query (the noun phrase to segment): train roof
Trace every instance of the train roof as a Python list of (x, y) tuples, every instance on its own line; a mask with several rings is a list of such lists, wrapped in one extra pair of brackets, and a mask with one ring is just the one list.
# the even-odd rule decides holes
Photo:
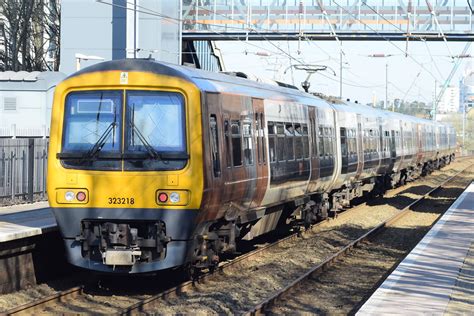
[(255, 81), (228, 74), (211, 72), (199, 69), (162, 62), (151, 59), (122, 59), (103, 62), (85, 68), (69, 76), (68, 79), (82, 74), (103, 71), (140, 71), (182, 78), (195, 84), (200, 90), (208, 92), (226, 92), (234, 94), (245, 94), (266, 99), (269, 98), (283, 101), (294, 101), (325, 108), (330, 107), (347, 111), (359, 113), (368, 116), (380, 116), (391, 117), (395, 116), (401, 120), (408, 120), (412, 122), (433, 124), (435, 122), (395, 112), (387, 111), (356, 103), (346, 101), (336, 102), (332, 102), (294, 88), (260, 82)]

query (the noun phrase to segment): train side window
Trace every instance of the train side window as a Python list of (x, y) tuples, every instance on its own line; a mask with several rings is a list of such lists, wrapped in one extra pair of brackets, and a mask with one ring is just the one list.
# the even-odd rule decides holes
[(258, 163), (261, 164), (262, 162), (262, 152), (261, 135), (260, 137), (261, 131), (260, 122), (258, 113), (255, 113), (255, 124), (256, 136), (257, 146), (256, 150)]
[(262, 151), (262, 162), (265, 163), (266, 161), (266, 143), (265, 138), (266, 140), (265, 133), (265, 123), (263, 113), (260, 113), (260, 132)]
[(324, 156), (325, 152), (325, 139), (322, 126), (321, 128), (320, 126), (318, 129), (318, 141), (319, 147), (318, 145), (319, 152), (319, 156), (322, 157)]
[(285, 123), (285, 136), (286, 134), (285, 142), (286, 146), (285, 147), (285, 155), (286, 160), (294, 160), (295, 156), (294, 149), (294, 144), (295, 132), (293, 124), (289, 123)]
[(333, 130), (330, 126), (328, 129), (327, 127), (327, 138), (326, 136), (327, 142), (327, 147), (326, 152), (328, 156), (332, 157), (334, 153), (333, 152), (333, 141), (334, 136), (333, 134)]
[(346, 128), (342, 127), (341, 126), (340, 130), (341, 152), (341, 153), (343, 156), (347, 156), (348, 152), (348, 147), (346, 133)]
[(232, 145), (232, 151), (233, 165), (234, 167), (243, 165), (242, 164), (242, 144), (240, 126), (240, 121), (238, 120), (232, 120), (231, 123)]
[(310, 125), (311, 141), (311, 148), (312, 146), (311, 155), (313, 157), (317, 157), (317, 143), (315, 121), (311, 117), (310, 121)]
[(284, 131), (285, 129), (283, 124), (281, 123), (277, 123), (277, 160), (280, 161), (284, 161), (285, 157), (284, 155), (285, 149), (285, 136)]
[(210, 142), (212, 159), (213, 165), (213, 169), (214, 177), (219, 177), (221, 173), (220, 160), (219, 151), (218, 132), (216, 115), (215, 114), (211, 114), (210, 116), (210, 120), (209, 124), (210, 128)]
[(268, 132), (269, 152), (269, 158), (270, 162), (276, 162), (276, 145), (275, 126), (274, 122), (268, 122)]
[(248, 165), (252, 165), (253, 163), (253, 148), (252, 135), (251, 133), (252, 129), (251, 122), (249, 121), (244, 121), (242, 124), (243, 138), (243, 142), (244, 150), (243, 148), (245, 164)]
[(232, 164), (231, 157), (231, 137), (229, 127), (229, 122), (230, 121), (226, 120), (224, 122), (224, 134), (225, 138), (226, 158), (226, 164), (228, 168), (230, 168)]
[(303, 157), (305, 158), (309, 158), (309, 141), (308, 132), (308, 128), (306, 124), (302, 124), (302, 134), (303, 152)]

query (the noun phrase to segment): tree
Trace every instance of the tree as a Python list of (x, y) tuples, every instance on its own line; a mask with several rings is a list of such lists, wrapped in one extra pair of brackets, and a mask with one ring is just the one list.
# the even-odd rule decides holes
[[(3, 43), (4, 49), (1, 55), (0, 68), (3, 70), (9, 70), (18, 71), (22, 70), (29, 71), (58, 70), (59, 64), (59, 21), (60, 17), (59, 12), (59, 0), (0, 0), (0, 20), (2, 25), (0, 31), (0, 35), (3, 39)], [(49, 59), (54, 62), (48, 62)]]

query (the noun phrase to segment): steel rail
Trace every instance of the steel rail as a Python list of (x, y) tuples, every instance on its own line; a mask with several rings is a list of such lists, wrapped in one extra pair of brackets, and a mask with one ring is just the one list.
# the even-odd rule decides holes
[(35, 311), (39, 312), (43, 309), (58, 302), (64, 302), (71, 299), (83, 294), (83, 286), (77, 286), (71, 288), (35, 301), (25, 304), (9, 310), (6, 313), (6, 315), (31, 314)]
[[(154, 301), (169, 298), (173, 296), (178, 295), (194, 288), (196, 283), (200, 283), (205, 281), (216, 273), (221, 273), (230, 269), (237, 265), (237, 264), (246, 260), (253, 259), (264, 254), (277, 246), (280, 246), (287, 242), (300, 238), (300, 232), (296, 232), (273, 243), (264, 246), (240, 256), (227, 262), (222, 263), (213, 273), (206, 273), (193, 280), (186, 281), (149, 298), (132, 305), (118, 313), (121, 315), (133, 315), (142, 313), (147, 305), (152, 305)], [(29, 314), (35, 311), (39, 311), (51, 305), (71, 299), (83, 294), (84, 285), (80, 285), (32, 302), (28, 303), (6, 311), (6, 315)], [(357, 212), (360, 208), (366, 205), (363, 203), (337, 214), (337, 218), (342, 219), (352, 215)], [(421, 199), (430, 194), (461, 173), (471, 166), (469, 166), (443, 182), (433, 189), (424, 195)], [(318, 227), (326, 225), (330, 219), (311, 225), (310, 231)], [(401, 214), (397, 213), (390, 221)], [(407, 208), (411, 207), (416, 201), (407, 206)], [(337, 255), (337, 254), (328, 259), (330, 260)], [(382, 226), (387, 223), (383, 223), (378, 226)], [(462, 157), (461, 159), (471, 157)], [(367, 232), (362, 238), (368, 234)], [(340, 251), (348, 251), (344, 249)]]
[(471, 164), (448, 179), (444, 181), (436, 187), (430, 190), (418, 199), (414, 201), (385, 221), (375, 227), (357, 239), (353, 241), (342, 249), (321, 263), (315, 266), (283, 288), (273, 293), (270, 297), (263, 300), (258, 304), (254, 306), (251, 310), (244, 312), (244, 315), (261, 315), (265, 314), (267, 309), (276, 303), (279, 299), (306, 280), (319, 274), (328, 268), (329, 266), (349, 252), (356, 246), (370, 238), (378, 234), (391, 225), (406, 215), (411, 210), (413, 206), (419, 203), (436, 191), (440, 189), (455, 178), (474, 165)]
[[(123, 315), (133, 315), (142, 313), (147, 305), (152, 305), (156, 300), (165, 299), (178, 295), (194, 288), (196, 282), (202, 282), (213, 276), (213, 273), (207, 273), (192, 281), (186, 281), (183, 283), (154, 296), (139, 302), (125, 309), (118, 314)], [(253, 259), (264, 254), (268, 251), (289, 241), (294, 240), (300, 237), (300, 233), (294, 233), (277, 241), (238, 257), (219, 266), (214, 273), (219, 273), (234, 267), (238, 263), (246, 260)], [(471, 166), (471, 165), (439, 184), (437, 186), (426, 193), (418, 200), (413, 202), (404, 208), (403, 210), (408, 209), (420, 200), (424, 198), (450, 181)], [(349, 216), (356, 212), (360, 207), (364, 207), (366, 205), (362, 204), (337, 214), (339, 219)], [(404, 214), (398, 213), (387, 221), (379, 225), (372, 230), (379, 230), (390, 223), (395, 221)], [(358, 243), (357, 239), (339, 252), (346, 252), (352, 248)], [(317, 227), (322, 226), (328, 223), (328, 219), (311, 226), (311, 230)], [(332, 262), (340, 255), (339, 253), (329, 258), (328, 261)], [(329, 263), (323, 264), (322, 263), (318, 269), (324, 269)], [(260, 310), (263, 310), (266, 304), (262, 301)], [(360, 238), (366, 238), (371, 235), (369, 232)], [(278, 296), (284, 293), (286, 288), (285, 289), (277, 293)], [(288, 287), (288, 290), (300, 281), (295, 281), (293, 285)], [(307, 274), (311, 274), (310, 270)]]

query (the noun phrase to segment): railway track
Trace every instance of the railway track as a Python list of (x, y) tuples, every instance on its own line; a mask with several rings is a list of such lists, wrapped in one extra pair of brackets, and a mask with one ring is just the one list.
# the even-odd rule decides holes
[[(138, 314), (153, 307), (156, 302), (179, 296), (195, 289), (197, 284), (204, 284), (210, 280), (213, 276), (234, 269), (238, 269), (239, 265), (265, 255), (273, 249), (300, 238), (298, 233), (294, 233), (274, 243), (269, 244), (236, 258), (232, 261), (223, 263), (213, 274), (205, 274), (193, 281), (187, 281), (166, 290), (158, 294), (140, 300), (136, 303), (124, 309), (120, 310), (119, 314), (126, 315)], [(437, 190), (451, 180), (464, 171), (464, 169), (440, 184), (423, 195), (423, 197), (411, 203), (402, 210), (388, 220), (384, 222), (365, 234), (360, 238), (352, 242), (327, 260), (309, 271), (303, 276), (295, 280), (283, 289), (278, 291), (269, 299), (262, 301), (252, 309), (247, 312), (250, 314), (257, 314), (264, 311), (282, 296), (296, 286), (303, 280), (309, 276), (316, 274), (326, 268), (334, 261), (364, 240), (365, 240), (391, 223), (397, 220), (413, 206), (430, 194)], [(49, 312), (55, 310), (54, 306), (63, 303), (71, 302), (84, 294), (84, 286), (78, 286), (59, 293), (28, 304), (23, 305), (7, 311), (6, 315), (31, 314), (37, 312)], [(339, 214), (338, 219), (342, 220), (358, 210), (359, 206), (353, 208)], [(325, 221), (312, 226), (314, 228), (321, 228), (329, 222)], [(392, 190), (396, 192), (403, 190), (406, 186)]]
[(435, 192), (441, 189), (441, 188), (471, 167), (471, 165), (443, 182), (438, 186), (430, 190), (421, 197), (408, 205), (398, 213), (375, 227), (363, 235), (346, 246), (323, 262), (315, 266), (283, 288), (275, 292), (269, 297), (265, 299), (255, 306), (245, 312), (245, 315), (259, 315), (266, 314), (268, 310), (285, 296), (290, 294), (294, 290), (299, 287), (307, 280), (317, 276), (327, 269), (333, 264), (348, 254), (356, 247), (374, 237), (404, 217), (413, 208)]

